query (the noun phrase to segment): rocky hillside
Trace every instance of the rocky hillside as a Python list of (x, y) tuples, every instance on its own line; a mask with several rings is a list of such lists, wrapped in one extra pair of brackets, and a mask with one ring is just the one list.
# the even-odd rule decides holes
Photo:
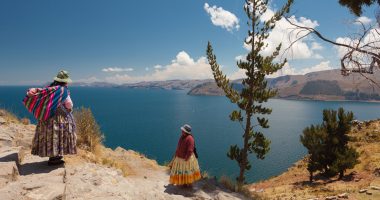
[(284, 173), (276, 177), (248, 186), (249, 190), (262, 199), (332, 199), (371, 200), (380, 199), (380, 119), (374, 121), (358, 122), (349, 135), (354, 139), (350, 144), (356, 148), (360, 155), (360, 164), (356, 165), (354, 169), (346, 171), (344, 178), (338, 181), (337, 177), (331, 179), (327, 179), (320, 175), (315, 176), (316, 180), (311, 185), (309, 182), (309, 174), (307, 170), (307, 163), (306, 159), (300, 161), (296, 163)]
[(132, 150), (126, 150), (120, 147), (114, 150), (102, 146), (97, 153), (92, 153), (79, 149), (78, 155), (65, 157), (65, 164), (53, 167), (47, 165), (47, 158), (42, 158), (30, 155), (31, 142), (34, 134), (35, 125), (29, 125), (26, 119), (20, 121), (12, 115), (0, 109), (0, 200), (17, 199), (17, 200), (68, 199), (126, 199), (130, 200), (157, 199), (167, 200), (192, 199), (217, 199), (221, 200), (246, 199), (238, 194), (229, 192), (212, 179), (205, 178), (195, 184), (192, 189), (176, 187), (168, 184), (169, 177), (167, 168), (159, 165), (154, 161)]
[[(293, 99), (303, 99), (326, 100), (365, 100), (363, 101), (373, 100), (380, 101), (380, 88), (372, 84), (364, 77), (359, 74), (352, 74), (349, 76), (342, 76), (339, 70), (329, 70), (327, 71), (322, 71), (309, 73), (305, 75), (288, 75), (272, 79), (268, 79), (268, 86), (272, 88), (278, 89), (278, 98)], [(214, 82), (210, 82), (195, 87), (189, 91), (188, 95), (223, 95), (223, 91), (218, 88)], [(365, 75), (379, 83), (380, 83), (380, 71), (375, 71), (374, 75)]]
[(196, 86), (207, 82), (211, 82), (211, 80), (170, 80), (166, 81), (162, 81), (142, 82), (136, 83), (124, 84), (116, 87), (121, 88), (131, 88), (156, 89), (175, 90), (188, 90)]

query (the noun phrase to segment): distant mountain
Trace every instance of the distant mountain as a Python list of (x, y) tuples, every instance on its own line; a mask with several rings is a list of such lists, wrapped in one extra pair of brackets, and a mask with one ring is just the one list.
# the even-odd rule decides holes
[(79, 87), (113, 87), (117, 86), (116, 84), (104, 82), (93, 82), (89, 83), (81, 82), (74, 82), (70, 84), (70, 86)]
[(145, 82), (133, 83), (125, 84), (117, 86), (115, 87), (122, 88), (136, 88), (155, 89), (175, 90), (188, 90), (197, 86), (204, 83), (210, 82), (213, 81), (209, 79), (207, 80), (177, 80), (159, 81)]
[[(372, 84), (364, 77), (359, 74), (352, 74), (349, 76), (342, 76), (340, 70), (328, 70), (324, 71), (314, 72), (303, 75), (288, 75), (272, 79), (268, 79), (268, 87), (273, 88), (278, 90), (277, 98), (292, 99), (332, 100), (366, 100), (364, 101), (373, 100), (380, 101), (380, 90), (376, 85)], [(213, 82), (204, 83), (195, 87), (189, 91), (188, 95), (224, 95), (224, 92)], [(380, 83), (380, 72), (376, 71), (373, 75), (365, 75), (379, 83)], [(235, 87), (242, 87), (239, 81), (235, 81)]]

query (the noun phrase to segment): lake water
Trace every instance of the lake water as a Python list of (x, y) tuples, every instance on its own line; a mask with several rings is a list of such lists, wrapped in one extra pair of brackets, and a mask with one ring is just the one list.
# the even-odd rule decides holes
[[(185, 122), (192, 126), (198, 152), (200, 165), (202, 169), (214, 176), (228, 175), (235, 178), (238, 168), (235, 161), (231, 161), (226, 155), (230, 144), (242, 144), (242, 130), (239, 124), (230, 121), (228, 115), (236, 107), (224, 97), (196, 96), (188, 96), (185, 91), (165, 90), (131, 89), (101, 88), (88, 88), (72, 87), (71, 94), (75, 107), (85, 106), (91, 108), (106, 137), (105, 145), (112, 148), (119, 146), (138, 151), (156, 160), (161, 164), (170, 160), (175, 150), (180, 133), (180, 128)], [(264, 132), (271, 141), (271, 150), (264, 160), (258, 160), (251, 156), (252, 168), (247, 175), (247, 180), (253, 182), (280, 174), (305, 155), (306, 151), (299, 141), (299, 136), (304, 128), (311, 124), (320, 123), (322, 119), (322, 110), (327, 108), (334, 109), (341, 107), (353, 111), (357, 120), (368, 120), (380, 117), (380, 104), (363, 102), (334, 102), (312, 101), (297, 101), (273, 99), (266, 104), (274, 110), (269, 118), (271, 127)], [(32, 117), (23, 106), (21, 102), (27, 88), (18, 86), (6, 87), (0, 87), (0, 107), (11, 111), (20, 117)]]

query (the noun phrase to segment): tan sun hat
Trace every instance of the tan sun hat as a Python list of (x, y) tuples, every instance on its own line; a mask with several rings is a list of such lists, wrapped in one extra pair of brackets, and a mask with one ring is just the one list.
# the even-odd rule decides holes
[(65, 83), (69, 83), (73, 81), (69, 78), (69, 73), (67, 71), (63, 70), (61, 70), (54, 79), (55, 81)]

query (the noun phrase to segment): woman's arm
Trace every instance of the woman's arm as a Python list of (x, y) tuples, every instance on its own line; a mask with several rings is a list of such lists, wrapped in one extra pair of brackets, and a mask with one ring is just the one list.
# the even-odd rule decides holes
[(27, 92), (27, 96), (30, 97), (36, 95), (38, 91), (37, 88), (30, 88)]
[(63, 103), (64, 107), (71, 112), (71, 111), (73, 107), (73, 103), (70, 96), (69, 95)]
[(195, 144), (193, 137), (191, 136), (187, 136), (186, 141), (186, 145), (187, 147), (185, 159), (186, 161), (190, 158), (193, 153), (194, 149), (194, 142)]

